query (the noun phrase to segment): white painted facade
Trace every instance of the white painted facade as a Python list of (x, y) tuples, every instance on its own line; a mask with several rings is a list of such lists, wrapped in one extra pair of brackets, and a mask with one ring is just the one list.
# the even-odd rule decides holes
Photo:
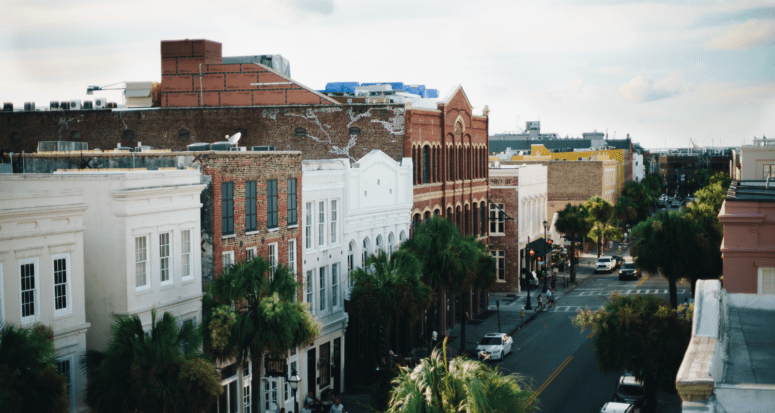
[(741, 167), (740, 176), (736, 179), (745, 180), (753, 180), (766, 179), (768, 175), (775, 177), (775, 141), (764, 139), (754, 139), (754, 145), (745, 145), (740, 148)]
[(635, 152), (632, 154), (633, 159), (632, 164), (633, 176), (633, 180), (637, 182), (641, 182), (645, 176), (645, 168), (643, 155), (639, 153)]
[(520, 249), (525, 248), (528, 242), (528, 236), (531, 241), (544, 237), (544, 228), (543, 223), (546, 219), (550, 224), (552, 217), (547, 217), (547, 208), (548, 192), (547, 188), (548, 180), (548, 170), (547, 166), (535, 164), (528, 165), (524, 164), (519, 166), (519, 210), (518, 215), (519, 227), (519, 241)]
[(86, 321), (84, 290), (84, 218), (87, 207), (84, 203), (84, 192), (79, 189), (64, 189), (42, 182), (28, 182), (18, 175), (1, 174), (0, 182), (0, 321), (18, 326), (29, 326), (39, 323), (53, 329), (57, 369), (67, 376), (70, 411), (82, 411), (87, 409), (81, 398), (86, 387), (85, 371), (80, 367), (80, 360), (86, 350), (86, 338), (89, 325)]
[(83, 216), (85, 298), (86, 302), (86, 319), (91, 325), (87, 334), (87, 348), (104, 351), (110, 340), (110, 328), (116, 316), (139, 315), (145, 329), (150, 329), (152, 309), (160, 315), (168, 311), (181, 322), (192, 319), (201, 324), (201, 300), (202, 294), (200, 240), (200, 194), (204, 187), (200, 182), (200, 172), (196, 170), (176, 170), (172, 171), (59, 172), (52, 174), (16, 174), (3, 178), (3, 188), (15, 193), (24, 193), (31, 184), (41, 187), (82, 191), (86, 209)]

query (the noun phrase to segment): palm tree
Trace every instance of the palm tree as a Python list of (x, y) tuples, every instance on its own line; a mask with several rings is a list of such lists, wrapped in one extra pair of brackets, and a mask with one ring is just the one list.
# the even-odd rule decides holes
[(629, 224), (636, 220), (639, 216), (638, 207), (633, 200), (633, 199), (625, 195), (623, 195), (618, 198), (617, 202), (614, 206), (613, 212), (613, 216), (618, 220), (620, 225)]
[[(378, 256), (372, 256), (367, 260), (365, 268), (358, 268), (349, 275), (355, 281), (351, 294), (351, 302), (356, 314), (365, 320), (381, 323), (384, 327), (385, 342), (389, 343), (390, 333), (393, 326), (398, 324), (398, 320), (406, 320), (412, 322), (418, 320), (428, 305), (432, 297), (432, 290), (420, 281), (421, 265), (417, 258), (402, 249), (393, 253), (389, 258), (382, 250)], [(389, 355), (385, 354), (387, 360)]]
[[(320, 333), (320, 327), (309, 312), (309, 305), (296, 300), (300, 286), (289, 269), (282, 264), (274, 266), (268, 261), (259, 256), (252, 260), (241, 262), (235, 266), (227, 267), (221, 276), (212, 282), (210, 289), (216, 302), (223, 304), (233, 303), (236, 314), (224, 351), (215, 354), (219, 360), (226, 360), (234, 356), (239, 364), (250, 358), (253, 364), (251, 388), (256, 396), (260, 389), (260, 373), (263, 368), (263, 355), (268, 352), (274, 355), (284, 356), (292, 349), (312, 342)], [(257, 413), (259, 403), (252, 403), (252, 410)], [(250, 400), (259, 400), (254, 397)]]
[(466, 412), (470, 413), (499, 412), (519, 413), (532, 411), (535, 401), (533, 392), (524, 390), (524, 380), (518, 375), (501, 375), (497, 368), (492, 368), (478, 361), (468, 360), (464, 357), (459, 357), (449, 361), (446, 354), (446, 339), (442, 351), (434, 350), (431, 356), (422, 360), (414, 369), (403, 367), (398, 375), (393, 381), (395, 387), (392, 391), (387, 413), (410, 412), (427, 413)]
[[(462, 295), (461, 300), (461, 304), (464, 309), (468, 308), (470, 304), (471, 289), (486, 289), (490, 287), (495, 279), (495, 273), (496, 269), (495, 260), (487, 250), (487, 247), (474, 237), (470, 236), (463, 239), (463, 242), (460, 249), (462, 254), (459, 256), (460, 266), (460, 270), (464, 271), (465, 277), (456, 292)], [(465, 315), (466, 311), (461, 311), (459, 315), (461, 326), (460, 349), (460, 354), (465, 354), (466, 332), (466, 320)]]
[(558, 219), (555, 224), (557, 230), (565, 235), (566, 239), (570, 239), (571, 243), (569, 251), (569, 255), (571, 258), (571, 269), (570, 267), (571, 276), (570, 281), (575, 282), (576, 278), (575, 267), (573, 264), (575, 261), (576, 237), (585, 237), (589, 232), (591, 228), (591, 224), (588, 218), (589, 215), (587, 209), (583, 205), (579, 206), (574, 206), (568, 203), (563, 210), (559, 211), (558, 215)]
[[(445, 290), (458, 291), (465, 284), (466, 272), (460, 269), (464, 265), (468, 265), (462, 257), (463, 252), (461, 250), (463, 237), (459, 230), (451, 220), (434, 216), (429, 221), (422, 223), (415, 229), (412, 237), (400, 246), (417, 257), (422, 264), (422, 278), (425, 283), (430, 286), (436, 296), (436, 302), (434, 306), (437, 311), (437, 325), (441, 328), (442, 300), (442, 294)], [(431, 337), (432, 323), (427, 322), (427, 337)]]
[(597, 246), (597, 256), (600, 257), (602, 252), (602, 241), (608, 235), (613, 233), (610, 228), (614, 210), (613, 205), (600, 197), (593, 197), (586, 201), (584, 204), (589, 212), (589, 218), (593, 225), (592, 234), (595, 237)]
[(69, 405), (65, 378), (57, 374), (54, 362), (55, 350), (52, 330), (44, 326), (20, 327), (0, 322), (0, 411), (7, 412), (69, 412)]
[(166, 312), (158, 322), (153, 310), (151, 332), (144, 331), (141, 321), (137, 315), (116, 318), (111, 330), (112, 338), (106, 352), (88, 351), (82, 362), (86, 368), (88, 380), (85, 399), (93, 412), (182, 412), (208, 410), (221, 392), (220, 379), (216, 369), (201, 353), (201, 332), (189, 321), (178, 328), (174, 317)]

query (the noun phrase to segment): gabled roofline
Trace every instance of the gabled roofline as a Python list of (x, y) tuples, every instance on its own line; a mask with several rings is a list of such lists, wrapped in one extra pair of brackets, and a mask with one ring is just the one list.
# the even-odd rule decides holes
[(306, 90), (324, 99), (328, 102), (338, 105), (343, 105), (341, 103), (301, 83), (295, 80), (285, 76), (269, 67), (259, 63), (253, 62), (249, 64), (253, 64), (265, 69), (278, 76), (301, 87)]

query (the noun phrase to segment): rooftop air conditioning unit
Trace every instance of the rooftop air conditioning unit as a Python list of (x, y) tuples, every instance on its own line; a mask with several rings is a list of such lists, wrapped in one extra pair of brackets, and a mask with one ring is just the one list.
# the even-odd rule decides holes
[(99, 97), (101, 98), (96, 98), (94, 102), (94, 108), (97, 109), (103, 109), (107, 107), (107, 102), (105, 98), (103, 98)]
[(35, 103), (33, 102), (25, 102), (24, 105), (24, 110), (27, 111), (34, 111), (35, 109)]
[(71, 100), (69, 103), (69, 109), (72, 110), (81, 110), (81, 101), (79, 100)]
[(12, 103), (7, 102), (3, 104), (3, 111), (13, 111), (13, 103)]
[(60, 109), (60, 105), (58, 101), (51, 101), (50, 104), (50, 109), (54, 110), (59, 109)]
[(273, 146), (253, 146), (252, 149), (252, 151), (274, 151), (277, 149)]
[(195, 143), (193, 144), (187, 145), (187, 150), (190, 151), (206, 151), (210, 150), (210, 143)]
[(83, 101), (83, 109), (93, 109), (93, 102), (91, 101)]
[(210, 145), (211, 147), (210, 149), (214, 151), (230, 151), (233, 145), (231, 143), (227, 142), (215, 142)]
[(65, 101), (61, 101), (63, 102), (60, 102), (60, 109), (65, 110), (69, 110), (70, 108), (70, 102)]

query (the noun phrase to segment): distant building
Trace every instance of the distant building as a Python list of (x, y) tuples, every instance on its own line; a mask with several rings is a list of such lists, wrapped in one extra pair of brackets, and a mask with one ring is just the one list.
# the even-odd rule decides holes
[(764, 137), (760, 139), (754, 139), (753, 145), (746, 145), (733, 151), (733, 157), (731, 165), (730, 175), (733, 180), (746, 180), (765, 179), (769, 176), (775, 177), (775, 140), (768, 140)]
[(548, 140), (556, 140), (561, 138), (555, 133), (541, 133), (540, 121), (527, 121), (526, 126), (524, 131), (517, 133), (506, 133), (496, 134), (488, 138), (492, 141), (525, 141)]
[(409, 85), (401, 82), (365, 83), (361, 84), (357, 82), (332, 82), (327, 84), (325, 89), (320, 92), (342, 103), (419, 103), (424, 99), (434, 102), (439, 98), (437, 89), (426, 89), (426, 85)]
[(732, 149), (709, 149), (687, 150), (675, 150), (659, 156), (659, 168), (658, 173), (664, 178), (664, 192), (670, 195), (687, 196), (703, 186), (704, 179), (718, 172), (729, 173), (732, 160)]
[[(676, 387), (682, 400), (682, 411), (686, 413), (717, 412), (736, 413), (769, 412), (775, 404), (775, 349), (775, 330), (771, 328), (775, 321), (775, 300), (772, 295), (755, 295), (727, 292), (718, 280), (698, 280), (696, 287), (691, 339), (676, 378)], [(726, 272), (723, 285), (727, 285)]]
[(636, 182), (640, 182), (645, 178), (645, 173), (644, 156), (640, 153), (633, 153), (632, 158), (632, 180)]

